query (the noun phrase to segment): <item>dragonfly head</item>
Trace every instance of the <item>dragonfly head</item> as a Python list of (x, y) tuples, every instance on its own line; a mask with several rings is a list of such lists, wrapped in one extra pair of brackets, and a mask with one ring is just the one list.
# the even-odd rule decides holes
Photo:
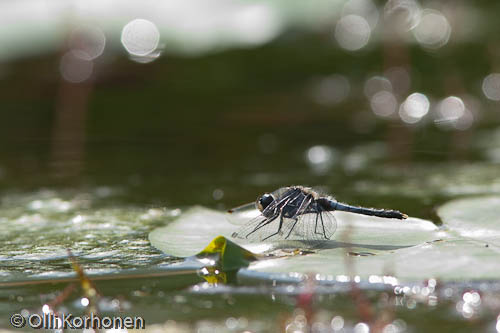
[(262, 212), (275, 200), (272, 194), (266, 193), (265, 193), (257, 199), (256, 204), (256, 208), (261, 212)]

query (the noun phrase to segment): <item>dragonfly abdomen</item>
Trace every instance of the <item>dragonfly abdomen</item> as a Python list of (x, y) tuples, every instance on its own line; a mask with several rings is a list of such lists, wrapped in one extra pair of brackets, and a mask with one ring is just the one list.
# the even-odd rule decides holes
[(342, 203), (335, 200), (330, 199), (326, 198), (321, 198), (316, 201), (326, 210), (333, 211), (343, 211), (365, 215), (381, 217), (390, 218), (405, 219), (409, 216), (396, 210), (377, 209), (373, 208), (369, 208), (354, 206)]
[(344, 211), (360, 214), (372, 216), (401, 219), (405, 219), (409, 216), (396, 210), (388, 210), (382, 209), (368, 208), (353, 206), (337, 202), (336, 205), (335, 210)]

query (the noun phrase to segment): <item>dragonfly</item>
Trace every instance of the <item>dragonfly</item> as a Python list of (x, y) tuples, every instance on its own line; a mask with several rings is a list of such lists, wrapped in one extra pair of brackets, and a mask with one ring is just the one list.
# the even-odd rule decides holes
[[(396, 210), (369, 208), (355, 206), (340, 202), (328, 195), (323, 195), (309, 187), (299, 186), (290, 186), (281, 188), (271, 193), (266, 193), (257, 198), (255, 205), (260, 214), (246, 223), (231, 235), (235, 238), (245, 239), (251, 242), (290, 240), (301, 240), (324, 241), (329, 240), (335, 232), (337, 227), (337, 222), (333, 212), (340, 211), (386, 218), (407, 219), (407, 215)], [(228, 211), (234, 213), (240, 210), (248, 209), (251, 204), (247, 204)]]

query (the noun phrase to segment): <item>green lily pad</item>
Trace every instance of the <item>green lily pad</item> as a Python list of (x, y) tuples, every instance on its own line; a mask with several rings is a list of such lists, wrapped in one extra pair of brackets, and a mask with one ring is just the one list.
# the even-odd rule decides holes
[[(415, 218), (404, 220), (385, 219), (341, 212), (336, 212), (338, 227), (333, 239), (321, 244), (321, 248), (314, 250), (312, 254), (288, 256), (284, 258), (260, 260), (251, 264), (249, 269), (272, 273), (305, 272), (314, 272), (323, 274), (350, 275), (355, 272), (348, 270), (345, 260), (351, 260), (356, 274), (367, 277), (371, 275), (405, 272), (402, 276), (412, 278), (421, 277), (429, 274), (404, 258), (413, 255), (418, 258), (417, 253), (428, 251), (428, 247), (435, 247), (431, 241), (450, 237), (431, 222)], [(296, 241), (275, 243), (253, 244), (229, 237), (240, 226), (229, 222), (228, 214), (204, 208), (198, 207), (188, 211), (179, 218), (166, 226), (155, 230), (149, 236), (152, 245), (171, 255), (187, 257), (200, 252), (215, 236), (220, 234), (250, 251), (256, 253), (268, 252), (278, 249), (300, 247), (301, 243)], [(437, 267), (440, 261), (436, 260)]]
[[(444, 223), (444, 228), (439, 228), (429, 221), (410, 217), (404, 221), (372, 217), (342, 212), (336, 212), (338, 227), (333, 239), (322, 244), (320, 248), (307, 255), (295, 255), (252, 262), (248, 269), (264, 273), (316, 273), (335, 276), (357, 276), (361, 279), (369, 279), (374, 276), (393, 275), (402, 280), (410, 281), (432, 278), (447, 280), (462, 280), (498, 278), (500, 274), (497, 268), (498, 256), (500, 252), (500, 223), (496, 211), (500, 201), (500, 197), (483, 197), (456, 200), (442, 206), (438, 212)], [(217, 235), (222, 235), (252, 252), (267, 252), (286, 247), (301, 246), (300, 242), (257, 244), (250, 244), (238, 239), (230, 238), (231, 233), (238, 229), (238, 218), (229, 221), (226, 213), (198, 207), (190, 210), (165, 227), (153, 231), (149, 236), (153, 245), (167, 253), (179, 256), (189, 256), (199, 252)]]
[[(307, 242), (287, 241), (268, 243), (249, 243), (243, 240), (232, 238), (231, 234), (239, 228), (236, 222), (231, 223), (227, 213), (212, 210), (200, 207), (196, 207), (184, 213), (181, 217), (165, 226), (154, 230), (148, 235), (153, 246), (168, 254), (181, 257), (185, 257), (194, 255), (201, 251), (214, 238), (221, 235), (244, 247), (254, 253), (268, 252), (275, 249), (290, 248), (299, 248)], [(431, 222), (415, 218), (410, 218), (406, 220), (398, 220), (372, 217), (342, 212), (335, 212), (338, 225), (337, 230), (332, 240), (322, 243), (321, 248), (332, 248), (345, 247), (347, 241), (350, 247), (369, 249), (373, 251), (385, 251), (418, 245), (424, 242), (439, 238), (437, 227)]]
[[(442, 206), (438, 212), (444, 223), (445, 228), (440, 229), (431, 222), (415, 218), (410, 218), (404, 221), (372, 217), (342, 212), (336, 212), (338, 227), (333, 239), (323, 244), (311, 254), (290, 256), (256, 261), (250, 264), (249, 269), (265, 273), (316, 273), (335, 276), (350, 276), (357, 275), (362, 279), (369, 279), (373, 276), (393, 275), (402, 280), (419, 280), (429, 278), (436, 278), (447, 280), (499, 278), (497, 264), (500, 251), (498, 244), (500, 227), (496, 211), (500, 200), (497, 196), (455, 200)], [(301, 246), (298, 242), (259, 244), (251, 244), (230, 237), (233, 231), (237, 230), (242, 221), (232, 217), (230, 222), (226, 213), (198, 207), (190, 210), (167, 226), (153, 231), (149, 236), (152, 244), (167, 253), (182, 256), (188, 256), (197, 253), (209, 243), (216, 234), (220, 234), (247, 249), (254, 252), (267, 252), (286, 247)], [(255, 211), (247, 214), (255, 216)]]
[(272, 260), (260, 261), (250, 265), (249, 269), (269, 273), (287, 272), (308, 273), (319, 273), (324, 275), (341, 276), (358, 276), (362, 279), (369, 279), (373, 276), (384, 276), (389, 275), (394, 276), (403, 281), (412, 281), (433, 278), (444, 280), (466, 280), (499, 278), (500, 274), (498, 270), (498, 256), (500, 252), (500, 248), (493, 246), (486, 247), (482, 244), (472, 240), (458, 239), (446, 239), (439, 241), (424, 243), (417, 246), (370, 254), (366, 252), (359, 252), (344, 248), (324, 250), (312, 255), (300, 256)]
[(165, 226), (154, 230), (149, 234), (149, 239), (152, 245), (162, 251), (171, 255), (179, 257), (187, 257), (196, 255), (201, 251), (215, 238), (220, 235), (229, 238), (235, 227), (227, 222), (222, 213), (200, 207), (195, 207), (182, 214), (181, 217)]
[(482, 196), (480, 197), (464, 198), (451, 201), (440, 207), (437, 212), (445, 225), (453, 232), (463, 237), (482, 241), (488, 244), (493, 244), (500, 247), (500, 196)]

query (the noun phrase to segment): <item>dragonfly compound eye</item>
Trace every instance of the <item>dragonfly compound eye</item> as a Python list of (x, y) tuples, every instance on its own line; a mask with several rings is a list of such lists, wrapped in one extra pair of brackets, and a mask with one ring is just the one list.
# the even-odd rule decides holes
[(257, 208), (262, 212), (265, 209), (274, 201), (273, 195), (267, 193), (258, 198), (258, 199), (256, 203)]

